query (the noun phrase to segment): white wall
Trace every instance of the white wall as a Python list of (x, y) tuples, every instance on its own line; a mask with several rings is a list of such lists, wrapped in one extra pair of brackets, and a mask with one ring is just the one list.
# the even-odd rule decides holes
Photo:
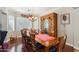
[(2, 13), (2, 30), (7, 30), (7, 15), (3, 15)]
[(0, 14), (0, 31), (2, 28), (2, 22), (1, 11)]
[[(1, 22), (0, 20), (1, 26), (1, 30), (3, 30), (7, 31), (7, 14), (3, 14), (1, 10), (0, 13), (0, 15), (1, 19), (0, 17)], [(5, 40), (6, 42), (7, 39), (7, 35)]]
[(73, 27), (74, 31), (74, 46), (79, 49), (79, 9), (78, 9), (74, 11), (73, 14), (72, 19), (74, 19), (73, 21), (74, 29)]
[(64, 28), (60, 21), (61, 20), (60, 15), (66, 13), (70, 13), (70, 24), (66, 25), (66, 29), (67, 39), (67, 44), (71, 45), (78, 49), (79, 49), (79, 9), (67, 8), (60, 8), (56, 10), (53, 11), (57, 13), (58, 13), (58, 36), (60, 36), (64, 35)]

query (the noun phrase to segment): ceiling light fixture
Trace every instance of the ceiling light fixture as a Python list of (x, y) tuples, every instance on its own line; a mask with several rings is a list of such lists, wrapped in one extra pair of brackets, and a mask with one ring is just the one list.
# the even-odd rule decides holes
[(26, 14), (21, 14), (22, 17), (26, 17), (28, 19), (32, 22), (32, 29), (34, 29), (34, 21), (38, 18), (36, 17), (35, 16), (31, 14), (31, 9), (26, 10), (29, 12)]

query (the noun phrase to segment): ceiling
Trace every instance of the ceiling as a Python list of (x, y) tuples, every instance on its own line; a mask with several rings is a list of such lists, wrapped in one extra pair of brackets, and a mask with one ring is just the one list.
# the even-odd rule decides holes
[[(14, 12), (26, 14), (30, 13), (31, 14), (35, 16), (39, 16), (43, 15), (47, 13), (54, 12), (54, 10), (58, 10), (62, 8), (60, 7), (0, 7), (0, 10), (7, 12), (8, 9), (8, 12), (11, 12), (15, 14)], [(74, 9), (79, 9), (78, 7), (71, 7)]]
[(22, 13), (27, 14), (29, 13), (35, 15), (35, 16), (39, 16), (44, 13), (56, 7), (11, 7), (6, 9), (11, 10)]
[(54, 12), (52, 11), (58, 8), (59, 7), (0, 7), (0, 10), (2, 10), (6, 12), (8, 11), (10, 14), (10, 12), (16, 14), (14, 13), (18, 13), (29, 14), (31, 14), (35, 16), (40, 16), (46, 14), (44, 13)]

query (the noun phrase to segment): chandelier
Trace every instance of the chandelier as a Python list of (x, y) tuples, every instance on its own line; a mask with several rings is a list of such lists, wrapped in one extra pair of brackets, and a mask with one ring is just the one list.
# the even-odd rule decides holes
[(34, 22), (37, 18), (36, 15), (35, 17), (31, 11), (33, 10), (29, 9), (27, 10), (28, 12), (26, 15), (25, 13), (23, 14), (22, 12), (21, 16), (24, 17), (25, 17), (32, 22), (32, 28), (34, 28)]
[(33, 13), (32, 9), (30, 8), (29, 8), (25, 11), (28, 13), (24, 14), (26, 13), (23, 14), (22, 12), (21, 16), (25, 17), (33, 22), (34, 21), (38, 18), (34, 16)]
[(21, 14), (22, 17), (25, 17), (32, 22), (32, 29), (34, 29), (34, 21), (38, 18), (34, 16), (29, 14), (25, 15), (26, 14)]
[(25, 15), (27, 14), (21, 14), (22, 17), (26, 17), (28, 19), (32, 21), (34, 21), (38, 18), (30, 14)]

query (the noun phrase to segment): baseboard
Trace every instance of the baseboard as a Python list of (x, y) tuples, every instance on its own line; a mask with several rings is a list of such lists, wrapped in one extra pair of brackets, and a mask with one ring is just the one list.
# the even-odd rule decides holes
[(79, 47), (77, 47), (69, 43), (66, 43), (66, 45), (72, 46), (74, 49), (79, 51)]
[(73, 47), (74, 47), (72, 44), (68, 43), (65, 44)]
[(74, 46), (75, 50), (79, 51), (79, 47), (75, 47)]

